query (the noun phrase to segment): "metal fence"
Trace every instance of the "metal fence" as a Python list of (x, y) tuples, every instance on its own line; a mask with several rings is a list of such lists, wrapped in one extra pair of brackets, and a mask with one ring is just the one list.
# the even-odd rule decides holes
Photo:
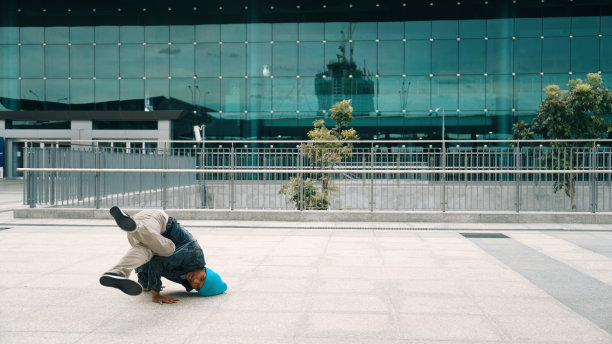
[[(312, 179), (315, 188), (322, 189), (321, 177), (327, 178), (335, 191), (329, 192), (327, 209), (412, 211), (416, 210), (461, 211), (571, 211), (612, 212), (612, 153), (609, 140), (593, 141), (569, 141), (457, 141), (449, 145), (439, 141), (361, 141), (352, 143), (351, 154), (338, 163), (321, 165), (312, 159), (300, 141), (218, 141), (202, 143), (179, 141), (135, 144), (127, 142), (103, 145), (99, 142), (71, 142), (67, 143), (31, 142), (25, 145), (24, 203), (32, 206), (90, 207), (102, 208), (114, 205), (137, 208), (206, 209), (316, 209), (306, 206), (308, 195), (307, 179)], [(293, 201), (278, 191), (296, 177), (297, 190)], [(335, 154), (335, 148), (318, 148), (322, 154)]]

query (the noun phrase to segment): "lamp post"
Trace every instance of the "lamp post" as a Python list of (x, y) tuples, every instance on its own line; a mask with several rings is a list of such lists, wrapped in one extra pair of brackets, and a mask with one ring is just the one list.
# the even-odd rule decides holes
[(446, 158), (445, 135), (445, 113), (443, 107), (439, 107), (434, 110), (436, 114), (441, 108), (442, 112), (442, 152), (441, 150), (442, 156), (441, 166), (442, 170), (441, 176), (442, 184), (442, 200), (441, 204), (442, 212), (446, 212), (446, 180), (445, 176)]

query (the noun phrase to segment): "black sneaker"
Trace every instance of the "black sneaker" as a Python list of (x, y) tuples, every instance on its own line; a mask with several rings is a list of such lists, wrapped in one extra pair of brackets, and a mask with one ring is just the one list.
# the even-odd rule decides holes
[(140, 284), (128, 278), (123, 277), (112, 273), (106, 273), (101, 276), (99, 280), (101, 285), (109, 287), (113, 287), (119, 289), (125, 293), (129, 295), (135, 296), (142, 293), (142, 288)]
[(120, 210), (117, 206), (113, 206), (109, 211), (111, 215), (112, 215), (116, 222), (119, 227), (124, 230), (130, 232), (136, 229), (138, 227), (137, 226), (134, 220), (127, 214)]

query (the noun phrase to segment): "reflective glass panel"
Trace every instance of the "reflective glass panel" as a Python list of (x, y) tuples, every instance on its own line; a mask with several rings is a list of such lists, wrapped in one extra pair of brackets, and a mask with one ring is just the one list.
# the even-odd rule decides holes
[(47, 45), (45, 48), (45, 73), (48, 78), (67, 78), (69, 75), (69, 47), (66, 45)]
[(428, 111), (431, 107), (431, 79), (427, 76), (413, 76), (405, 78), (402, 82), (400, 96), (400, 100), (404, 109), (411, 111)]
[(122, 78), (125, 77), (140, 77), (145, 76), (144, 65), (144, 53), (145, 47), (140, 44), (122, 44), (120, 48), (120, 70)]
[(250, 77), (266, 77), (274, 74), (272, 63), (272, 50), (274, 46), (266, 42), (264, 43), (249, 43), (246, 47), (248, 59), (247, 60), (247, 75)]
[(192, 43), (195, 41), (195, 37), (194, 26), (190, 25), (171, 25), (170, 28), (170, 40), (173, 44), (178, 43)]
[(70, 48), (70, 76), (73, 78), (90, 78), (94, 76), (94, 46), (87, 44), (73, 44)]
[(515, 18), (515, 36), (520, 37), (540, 37), (542, 34), (542, 18)]
[(275, 41), (291, 41), (295, 42), (298, 38), (298, 23), (275, 23), (271, 25), (273, 30), (272, 35), (272, 39)]
[(514, 95), (515, 99), (514, 102), (516, 110), (534, 110), (538, 108), (542, 99), (542, 81), (540, 75), (522, 75), (515, 77), (514, 86)]
[[(377, 67), (377, 43), (373, 41), (357, 41), (353, 43), (354, 48), (353, 59), (357, 66), (357, 69), (364, 69), (370, 74), (375, 74)], [(350, 55), (350, 52), (347, 50), (347, 59)]]
[(551, 18), (543, 18), (543, 34), (546, 38), (554, 36), (565, 37), (569, 37), (570, 33), (571, 18), (565, 17), (555, 17)]
[(299, 23), (298, 26), (299, 31), (298, 32), (298, 36), (300, 41), (321, 41), (325, 39), (324, 31), (325, 33), (324, 23)]
[(600, 32), (600, 27), (601, 21), (600, 17), (571, 17), (572, 22), (571, 29), (573, 35), (577, 36), (598, 35)]
[(129, 79), (127, 78), (122, 78), (119, 82), (120, 94), (120, 98), (122, 101), (129, 100), (141, 100), (135, 103), (138, 107), (133, 109), (142, 111), (144, 108), (144, 81), (140, 78)]
[(543, 44), (542, 65), (542, 69), (544, 73), (568, 73), (570, 69), (570, 39), (565, 37), (561, 38), (545, 38), (542, 43)]
[(115, 26), (96, 26), (95, 29), (95, 42), (98, 43), (115, 43), (115, 44), (119, 42), (119, 27)]
[(185, 104), (179, 104), (175, 101), (177, 100), (184, 103), (189, 104), (189, 111), (197, 110), (197, 106), (199, 105), (202, 100), (201, 90), (195, 88), (194, 79), (192, 78), (175, 78), (173, 77), (170, 81), (170, 98), (173, 102), (175, 104), (174, 107), (183, 107)]
[(485, 71), (485, 41), (482, 39), (462, 39), (459, 43), (459, 74), (483, 74)]
[[(374, 40), (378, 38), (377, 31), (377, 22), (359, 22), (357, 23), (352, 23), (349, 28), (352, 30), (352, 40)], [(345, 30), (345, 34), (349, 35), (348, 34), (349, 32)], [(348, 40), (348, 35), (347, 38)]]
[(244, 42), (246, 39), (246, 24), (222, 24), (221, 27), (221, 41), (225, 43), (226, 42)]
[(44, 47), (41, 45), (22, 45), (20, 48), (20, 66), (21, 70), (20, 75), (24, 78), (42, 78), (44, 75)]
[(117, 63), (119, 60), (119, 46), (115, 44), (97, 44), (95, 47), (95, 77), (108, 77), (117, 78), (119, 75), (119, 64)]
[(220, 45), (217, 43), (200, 43), (195, 46), (195, 52), (196, 74), (200, 77), (206, 76), (213, 77), (217, 77), (221, 75), (220, 70)]
[(270, 42), (272, 39), (272, 24), (266, 23), (252, 23), (247, 25), (247, 39), (245, 39), (249, 42)]
[(170, 76), (175, 77), (191, 77), (195, 74), (194, 57), (194, 44), (172, 44), (170, 47)]
[(7, 110), (11, 110), (15, 111), (20, 110), (19, 102), (20, 96), (19, 97), (20, 87), (20, 81), (16, 79), (0, 79), (0, 97), (5, 98), (4, 102), (0, 103), (0, 108), (2, 111)]
[(513, 39), (488, 39), (487, 43), (486, 62), (486, 72), (490, 74), (510, 74), (514, 70), (513, 59)]
[(69, 41), (69, 31), (68, 27), (45, 27), (45, 40), (47, 44), (67, 44)]
[(431, 42), (428, 40), (410, 40), (405, 43), (405, 72), (409, 75), (427, 75), (431, 73)]
[(394, 75), (398, 76), (404, 73), (404, 43), (400, 41), (381, 41), (378, 45), (378, 73), (382, 75)]
[(518, 73), (541, 73), (542, 43), (540, 38), (517, 38), (515, 42), (514, 58), (516, 71)]
[(601, 65), (600, 67), (602, 72), (612, 72), (612, 37), (604, 36), (601, 40)]
[(199, 88), (196, 89), (200, 90), (198, 97), (199, 97), (198, 101), (201, 106), (212, 109), (214, 111), (218, 111), (220, 108), (220, 101), (221, 97), (220, 88), (220, 83), (221, 81), (217, 78), (199, 78), (195, 81), (195, 85)]
[(476, 111), (478, 112), (483, 111), (486, 105), (485, 100), (485, 76), (461, 76), (459, 79), (459, 109), (462, 111)]
[[(45, 84), (44, 80), (40, 79), (22, 79), (21, 82), (21, 99), (28, 100), (29, 102), (22, 104), (24, 110), (42, 109), (42, 103), (45, 99)], [(39, 103), (34, 103), (31, 101), (37, 102)]]
[(306, 76), (314, 76), (324, 70), (324, 45), (320, 42), (302, 42), (298, 45), (299, 53), (299, 74), (301, 77)]
[(427, 39), (431, 38), (431, 25), (432, 25), (430, 21), (409, 21), (405, 23), (404, 27), (405, 33), (405, 37), (408, 39)]
[(85, 108), (90, 109), (94, 109), (94, 80), (90, 79), (71, 79), (70, 82), (70, 103), (74, 105), (89, 105)]
[(19, 47), (16, 45), (0, 45), (0, 61), (3, 61), (0, 64), (0, 78), (17, 78), (19, 75)]
[(169, 80), (166, 78), (147, 78), (145, 81), (145, 99), (149, 99), (150, 104), (153, 105), (153, 110), (167, 110), (161, 106), (158, 106), (158, 104), (167, 104), (167, 99), (169, 99)]
[(325, 40), (330, 41), (342, 41), (350, 39), (350, 33), (352, 29), (352, 24), (345, 22), (329, 22), (325, 24)]
[(245, 52), (246, 48), (244, 43), (224, 43), (221, 47), (221, 75), (224, 77), (229, 77), (233, 76), (238, 77), (243, 77), (245, 74), (246, 61)]
[(432, 72), (434, 75), (443, 74), (452, 74), (456, 75), (458, 71), (458, 42), (455, 40), (435, 40), (432, 43)]
[(272, 107), (275, 111), (288, 111), (295, 115), (295, 111), (298, 110), (297, 83), (297, 78), (285, 77), (281, 77), (272, 79)]
[[(376, 109), (382, 112), (400, 112), (405, 106), (408, 89), (406, 80), (400, 76), (396, 76), (392, 77), (378, 77), (377, 90), (378, 88)], [(405, 95), (401, 93), (405, 91)]]
[(513, 107), (513, 96), (514, 78), (509, 75), (489, 75), (486, 79), (486, 107), (489, 112), (498, 111), (510, 111)]
[(315, 90), (315, 78), (311, 77), (301, 77), (298, 81), (299, 106), (300, 114), (310, 111), (311, 112), (319, 110), (319, 104)]
[(147, 78), (152, 77), (169, 77), (169, 52), (170, 48), (167, 44), (147, 44), (145, 47), (145, 75)]
[(119, 110), (119, 105), (118, 101), (119, 99), (119, 80), (115, 79), (96, 79), (94, 85), (95, 83), (95, 101), (97, 110)]
[[(572, 72), (578, 72), (587, 73), (599, 71), (599, 38), (595, 36), (596, 37), (574, 37), (571, 41), (571, 68)], [(609, 60), (611, 55), (602, 55), (602, 57), (606, 56)], [(602, 59), (602, 61), (606, 59)]]
[(70, 27), (70, 42), (74, 44), (77, 43), (88, 43), (90, 44), (94, 42), (94, 27)]
[(20, 42), (23, 44), (42, 44), (44, 41), (44, 28), (40, 27), (20, 27)]
[(551, 85), (555, 85), (559, 86), (561, 90), (569, 90), (569, 86), (567, 85), (570, 80), (570, 76), (567, 72), (563, 74), (545, 74), (542, 78), (542, 99), (546, 98), (546, 94), (545, 90), (546, 86)]
[(442, 107), (445, 109), (447, 114), (450, 113), (458, 108), (458, 78), (455, 76), (439, 76), (432, 79), (432, 108)]
[(478, 38), (483, 39), (486, 35), (486, 20), (459, 20), (459, 36), (461, 39), (474, 38)]
[(247, 101), (246, 108), (248, 111), (259, 112), (269, 112), (272, 108), (271, 86), (272, 82), (269, 78), (249, 78), (246, 83), (247, 91)]
[(144, 35), (144, 30), (145, 30), (143, 26), (120, 26), (120, 40), (122, 44), (127, 43), (140, 43), (145, 42)]
[(288, 43), (277, 43), (273, 44), (273, 60), (272, 71), (274, 76), (291, 76), (295, 78), (298, 72), (298, 68), (297, 64), (298, 58), (298, 46), (293, 41)]
[(492, 38), (511, 38), (514, 34), (514, 19), (488, 19), (487, 22), (487, 37)]
[[(47, 107), (51, 106), (57, 108), (67, 108), (69, 101), (69, 83), (68, 79), (48, 79), (45, 83), (46, 92), (45, 93), (45, 100), (48, 102)], [(56, 104), (49, 104), (54, 103)]]
[(433, 20), (432, 23), (432, 37), (435, 39), (456, 39), (458, 36), (458, 20)]
[[(223, 78), (221, 81), (221, 109), (225, 112), (229, 112), (242, 113), (246, 107), (245, 100), (245, 79), (243, 78)], [(251, 82), (257, 78), (248, 78), (246, 82)], [(265, 96), (270, 100), (270, 92), (266, 92)], [(269, 84), (269, 79), (261, 79), (268, 81)]]
[(605, 35), (607, 35), (612, 34), (612, 16), (602, 16), (601, 19), (601, 33)]
[(145, 26), (145, 41), (147, 44), (152, 43), (166, 43), (170, 42), (169, 33), (169, 26)]
[(404, 22), (378, 22), (378, 38), (381, 40), (401, 40), (404, 36)]
[(195, 28), (196, 42), (218, 42), (221, 40), (221, 36), (220, 32), (221, 28), (220, 25), (214, 24), (209, 25), (196, 25)]
[(17, 44), (19, 41), (19, 28), (17, 27), (0, 27), (0, 44)]

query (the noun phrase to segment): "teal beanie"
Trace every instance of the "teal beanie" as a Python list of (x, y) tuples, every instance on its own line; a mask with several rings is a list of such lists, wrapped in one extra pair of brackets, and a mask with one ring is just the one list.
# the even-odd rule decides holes
[(197, 291), (199, 295), (206, 296), (211, 296), (221, 294), (227, 290), (227, 285), (221, 278), (218, 274), (209, 268), (206, 268), (206, 276), (205, 281), (202, 287)]

